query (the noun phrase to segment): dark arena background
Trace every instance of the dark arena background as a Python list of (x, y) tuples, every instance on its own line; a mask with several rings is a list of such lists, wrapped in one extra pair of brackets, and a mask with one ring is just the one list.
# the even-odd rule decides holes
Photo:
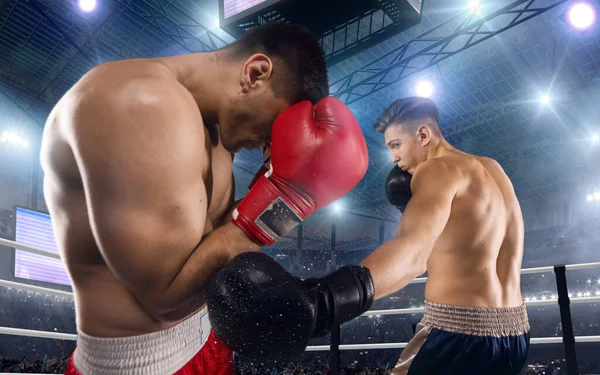
[[(431, 97), (439, 107), (442, 132), (451, 144), (467, 152), (496, 158), (513, 182), (525, 219), (525, 250), (521, 285), (531, 322), (532, 345), (524, 374), (600, 374), (600, 71), (600, 27), (597, 22), (599, 1), (535, 0), (470, 1), (466, 0), (261, 0), (0, 0), (0, 269), (0, 373), (62, 373), (75, 346), (76, 328), (71, 285), (58, 255), (42, 187), (43, 175), (39, 162), (40, 142), (47, 115), (64, 93), (89, 70), (98, 64), (119, 59), (158, 57), (216, 50), (234, 41), (245, 30), (269, 22), (303, 23), (319, 36), (327, 59), (331, 93), (348, 105), (360, 123), (368, 145), (370, 162), (366, 177), (345, 197), (316, 213), (279, 243), (263, 250), (293, 274), (303, 278), (320, 276), (347, 264), (357, 264), (380, 244), (393, 237), (402, 214), (388, 203), (384, 190), (385, 180), (393, 165), (380, 134), (371, 129), (376, 117), (396, 99), (413, 95)], [(424, 283), (419, 278), (402, 291), (375, 303), (370, 312), (344, 325), (327, 337), (312, 341), (305, 354), (291, 362), (253, 363), (236, 356), (237, 373), (252, 375), (388, 375), (422, 314)], [(233, 161), (237, 199), (244, 198), (250, 181), (262, 163), (262, 153), (243, 150)]]

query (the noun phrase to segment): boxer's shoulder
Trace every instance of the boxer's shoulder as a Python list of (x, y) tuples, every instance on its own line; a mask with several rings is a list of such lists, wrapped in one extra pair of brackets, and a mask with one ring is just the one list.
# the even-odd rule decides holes
[(170, 135), (186, 138), (191, 142), (195, 141), (194, 147), (203, 147), (205, 137), (202, 117), (192, 96), (161, 64), (145, 63), (134, 64), (127, 62), (114, 62), (100, 65), (88, 73), (61, 98), (50, 117), (58, 123), (62, 134), (72, 139), (71, 146), (75, 146), (82, 139), (78, 136), (88, 132), (95, 133), (99, 131), (122, 134), (126, 131), (131, 136), (137, 136), (143, 133), (147, 136), (159, 136), (170, 129), (177, 130)]
[(411, 181), (411, 188), (413, 189), (417, 188), (420, 184), (429, 184), (438, 182), (447, 185), (452, 185), (457, 178), (457, 174), (455, 173), (456, 163), (449, 159), (444, 157), (439, 157), (430, 159), (418, 165), (413, 174), (413, 177)]
[(156, 63), (140, 63), (136, 64), (115, 62), (101, 65), (95, 68), (83, 77), (70, 91), (71, 101), (87, 109), (93, 109), (102, 105), (104, 111), (118, 111), (123, 110), (128, 111), (142, 107), (146, 110), (150, 109), (155, 111), (159, 111), (193, 115), (198, 113), (196, 104), (189, 91), (185, 89), (165, 67)]

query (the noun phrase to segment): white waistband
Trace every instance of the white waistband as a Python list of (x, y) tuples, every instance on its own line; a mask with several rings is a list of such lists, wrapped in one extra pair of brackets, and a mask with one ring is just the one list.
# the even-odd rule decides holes
[(162, 331), (137, 336), (117, 338), (102, 338), (90, 336), (82, 332), (78, 332), (77, 345), (73, 358), (76, 369), (83, 375), (158, 375), (173, 374), (182, 367), (198, 353), (205, 343), (210, 333), (210, 325), (206, 308), (200, 311), (179, 324)]

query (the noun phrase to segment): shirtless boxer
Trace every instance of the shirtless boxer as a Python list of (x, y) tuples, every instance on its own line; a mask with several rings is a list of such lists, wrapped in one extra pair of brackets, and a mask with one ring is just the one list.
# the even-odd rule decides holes
[[(73, 284), (78, 332), (77, 347), (67, 370), (67, 374), (204, 374), (208, 375), (233, 374), (232, 354), (211, 331), (204, 307), (205, 285), (216, 270), (241, 252), (254, 251), (273, 242), (317, 209), (344, 195), (363, 177), (367, 166), (366, 145), (358, 124), (343, 103), (329, 97), (325, 63), (319, 41), (302, 27), (273, 24), (253, 29), (231, 45), (219, 51), (164, 58), (127, 60), (103, 64), (89, 72), (64, 95), (48, 117), (42, 144), (42, 164), (45, 172), (44, 189), (58, 245)], [(261, 148), (271, 140), (271, 171), (256, 178), (250, 192), (234, 211), (233, 202), (232, 154), (243, 148)], [(342, 164), (343, 159), (351, 161), (350, 167)]]
[[(359, 277), (347, 278), (346, 282), (332, 281), (332, 276), (355, 266), (345, 266), (321, 279), (301, 281), (282, 271), (275, 263), (257, 253), (238, 257), (229, 264), (242, 269), (249, 262), (260, 265), (260, 272), (276, 275), (279, 284), (285, 283), (288, 295), (291, 284), (298, 289), (298, 303), (304, 308), (319, 312), (301, 323), (301, 330), (295, 336), (319, 336), (339, 322), (369, 308), (372, 301), (394, 293), (406, 286), (411, 280), (427, 271), (428, 277), (425, 293), (425, 312), (413, 338), (403, 351), (393, 374), (425, 375), (518, 374), (526, 361), (529, 344), (529, 322), (520, 291), (520, 271), (523, 252), (524, 231), (522, 215), (512, 184), (498, 163), (491, 159), (468, 154), (453, 147), (444, 139), (438, 124), (438, 110), (431, 100), (423, 98), (406, 98), (395, 102), (376, 120), (375, 129), (385, 135), (386, 146), (391, 150), (393, 162), (397, 164), (388, 180), (386, 189), (392, 203), (405, 211), (398, 228), (397, 235), (371, 253), (360, 265)], [(246, 282), (242, 290), (279, 296), (278, 283)], [(269, 304), (257, 318), (233, 309), (222, 313), (230, 313), (231, 322), (236, 315), (262, 323), (274, 304)], [(238, 292), (235, 285), (228, 285), (222, 297)], [(228, 266), (216, 274), (215, 279), (223, 280), (220, 274), (231, 273)], [(213, 301), (211, 296), (208, 303), (210, 309)]]

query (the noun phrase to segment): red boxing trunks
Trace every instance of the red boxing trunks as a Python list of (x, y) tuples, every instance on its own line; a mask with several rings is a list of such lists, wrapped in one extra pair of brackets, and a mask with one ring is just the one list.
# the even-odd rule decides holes
[(132, 375), (136, 374), (153, 375), (175, 374), (182, 375), (234, 375), (233, 354), (211, 331), (206, 309), (203, 310), (180, 323), (166, 330), (138, 336), (118, 338), (102, 338), (94, 337), (78, 332), (77, 348), (71, 357), (65, 374), (70, 375)]

